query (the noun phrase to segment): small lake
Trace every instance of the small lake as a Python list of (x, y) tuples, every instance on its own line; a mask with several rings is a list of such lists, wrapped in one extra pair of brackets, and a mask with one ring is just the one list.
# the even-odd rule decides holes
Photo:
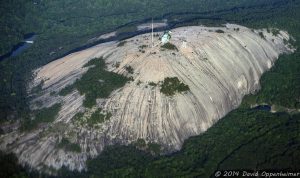
[(8, 53), (2, 56), (0, 56), (0, 61), (8, 57), (14, 57), (20, 54), (27, 49), (33, 44), (35, 39), (36, 39), (36, 34), (34, 33), (28, 33), (30, 34), (25, 34), (24, 37), (23, 41), (14, 46), (12, 50)]
[(270, 112), (271, 110), (271, 106), (267, 105), (259, 105), (255, 107), (250, 110), (257, 110), (266, 111)]
[(24, 37), (24, 41), (19, 44), (18, 47), (13, 50), (11, 54), (12, 57), (16, 56), (23, 52), (25, 50), (29, 48), (33, 43), (30, 43), (31, 41), (34, 42), (35, 38), (36, 38), (36, 34), (32, 33), (32, 34), (25, 35)]

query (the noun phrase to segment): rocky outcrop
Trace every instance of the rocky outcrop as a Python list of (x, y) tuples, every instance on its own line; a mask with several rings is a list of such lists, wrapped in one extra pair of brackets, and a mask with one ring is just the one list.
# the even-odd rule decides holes
[[(33, 95), (32, 109), (48, 107), (58, 102), (62, 103), (62, 108), (54, 122), (28, 133), (22, 133), (16, 130), (1, 137), (1, 150), (12, 151), (18, 155), (21, 163), (29, 165), (37, 169), (41, 169), (51, 172), (52, 168), (58, 169), (64, 165), (72, 169), (81, 170), (85, 168), (85, 161), (98, 155), (106, 145), (115, 144), (128, 144), (141, 138), (149, 142), (159, 143), (163, 147), (162, 152), (166, 153), (180, 149), (184, 140), (191, 136), (200, 134), (205, 131), (221, 118), (240, 104), (244, 95), (255, 92), (259, 89), (259, 80), (262, 74), (271, 68), (280, 54), (293, 51), (286, 43), (289, 39), (288, 32), (280, 31), (276, 36), (266, 30), (253, 30), (237, 25), (227, 24), (226, 27), (215, 28), (198, 26), (177, 28), (172, 30), (171, 43), (175, 45), (178, 50), (170, 50), (161, 48), (158, 37), (155, 37), (153, 48), (151, 42), (151, 34), (140, 35), (130, 39), (122, 46), (118, 46), (118, 42), (104, 43), (82, 51), (74, 53), (50, 63), (35, 71), (36, 76), (28, 88), (28, 92), (43, 80), (42, 92), (38, 95)], [(75, 91), (66, 96), (53, 95), (72, 83), (89, 69), (83, 67), (90, 59), (103, 56), (107, 64), (107, 70), (133, 77), (133, 81), (128, 82), (124, 87), (115, 91), (106, 99), (98, 99), (98, 105), (91, 109), (83, 108), (82, 103), (85, 98)], [(160, 82), (167, 77), (176, 77), (185, 84), (189, 86), (190, 90), (173, 96), (167, 96), (160, 92)], [(77, 112), (84, 111), (83, 119), (86, 120), (99, 108), (112, 114), (110, 119), (92, 128), (74, 119)], [(56, 147), (62, 138), (68, 138), (72, 143), (80, 144), (81, 152), (72, 152)], [(128, 73), (125, 66), (132, 66), (133, 74)], [(150, 81), (159, 85), (149, 85)]]

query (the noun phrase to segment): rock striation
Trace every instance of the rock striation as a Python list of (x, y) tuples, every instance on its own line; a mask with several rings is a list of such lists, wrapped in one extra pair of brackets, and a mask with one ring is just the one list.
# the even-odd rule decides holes
[[(287, 32), (281, 31), (277, 34), (273, 34), (266, 29), (256, 30), (233, 24), (228, 24), (223, 27), (215, 27), (194, 26), (177, 28), (172, 30), (172, 37), (170, 42), (176, 46), (177, 50), (170, 50), (162, 48), (156, 35), (152, 47), (151, 34), (140, 35), (129, 39), (122, 46), (115, 42), (104, 43), (82, 51), (74, 53), (52, 62), (34, 71), (36, 78), (29, 84), (28, 93), (43, 80), (42, 91), (39, 95), (31, 94), (32, 99), (31, 106), (33, 110), (51, 106), (56, 103), (61, 103), (62, 107), (54, 122), (33, 131), (23, 133), (16, 130), (1, 136), (0, 149), (16, 153), (21, 163), (26, 164), (38, 170), (42, 170), (50, 173), (53, 169), (58, 169), (65, 166), (72, 170), (82, 170), (86, 168), (85, 161), (100, 154), (105, 146), (113, 144), (129, 144), (141, 138), (148, 142), (159, 143), (162, 147), (162, 153), (168, 153), (180, 149), (185, 139), (204, 132), (227, 113), (238, 107), (244, 95), (255, 92), (260, 88), (259, 81), (261, 75), (272, 67), (280, 54), (294, 51), (287, 43), (289, 36)], [(125, 86), (115, 91), (107, 98), (98, 98), (96, 106), (90, 109), (84, 108), (82, 104), (85, 96), (75, 90), (66, 96), (53, 95), (74, 82), (89, 69), (83, 66), (91, 59), (104, 56), (107, 66), (107, 70), (134, 78), (129, 82)], [(190, 90), (182, 93), (177, 93), (173, 96), (167, 96), (160, 92), (160, 83), (167, 77), (176, 77), (185, 84), (189, 86)], [(84, 112), (83, 118), (87, 119), (99, 108), (112, 114), (110, 119), (92, 128), (75, 120), (75, 115), (80, 112)], [(82, 152), (73, 152), (56, 147), (63, 137), (80, 146)], [(133, 69), (133, 73), (129, 73), (125, 68), (130, 65)], [(149, 85), (154, 82), (158, 85)]]

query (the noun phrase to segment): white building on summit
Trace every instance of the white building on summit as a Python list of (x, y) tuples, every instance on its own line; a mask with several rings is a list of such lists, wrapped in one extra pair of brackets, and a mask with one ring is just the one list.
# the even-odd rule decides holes
[(164, 44), (168, 43), (171, 38), (171, 31), (167, 31), (169, 32), (165, 32), (162, 37), (161, 40), (162, 44)]

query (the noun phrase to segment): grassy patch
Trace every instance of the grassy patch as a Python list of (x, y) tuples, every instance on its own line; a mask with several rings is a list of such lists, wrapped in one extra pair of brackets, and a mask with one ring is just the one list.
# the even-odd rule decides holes
[(125, 67), (125, 69), (129, 74), (133, 74), (134, 73), (134, 69), (129, 65)]
[(151, 143), (146, 144), (148, 145), (148, 150), (154, 155), (159, 155), (161, 150), (161, 146), (159, 144), (151, 142)]
[(148, 45), (142, 45), (138, 47), (141, 49), (143, 49), (148, 47)]
[(81, 120), (84, 115), (84, 113), (83, 112), (79, 112), (77, 113), (73, 116), (71, 120), (74, 121), (81, 121)]
[(136, 142), (135, 140), (134, 146), (136, 146), (138, 148), (142, 149), (146, 147), (147, 145), (146, 141), (143, 139), (139, 138), (139, 140), (138, 138)]
[(122, 41), (118, 43), (117, 47), (119, 47), (123, 46), (128, 42), (126, 41)]
[(138, 81), (136, 84), (139, 86), (142, 82), (139, 80)]
[(278, 29), (272, 28), (272, 31), (271, 31), (273, 35), (273, 36), (277, 36), (280, 32), (280, 30)]
[(165, 44), (161, 46), (161, 48), (170, 50), (174, 50), (178, 51), (178, 49), (174, 44), (167, 42), (169, 43), (165, 43)]
[(223, 30), (219, 29), (214, 32), (218, 33), (225, 33)]
[(63, 149), (67, 151), (74, 152), (81, 152), (81, 148), (79, 144), (73, 143), (71, 143), (68, 139), (64, 138), (63, 137), (61, 141), (57, 146), (58, 148)]
[(116, 68), (119, 68), (120, 66), (120, 62), (116, 62), (115, 65)]
[(51, 91), (50, 94), (50, 96), (55, 96), (56, 94), (56, 92), (55, 91)]
[(153, 155), (159, 155), (161, 152), (161, 145), (153, 142), (147, 143), (146, 142), (144, 139), (138, 138), (140, 139), (138, 139), (134, 142), (131, 144), (133, 145), (138, 149), (140, 149), (150, 153)]
[(180, 81), (179, 80), (177, 77), (168, 77), (166, 78), (165, 78), (161, 86), (161, 87), (160, 91), (164, 94), (168, 96), (172, 96), (173, 95), (177, 92), (184, 92), (189, 90), (189, 86), (185, 84)]
[(59, 92), (60, 97), (61, 96), (65, 96), (71, 93), (75, 88), (74, 89), (73, 85), (69, 85), (67, 86), (60, 91)]
[(112, 115), (111, 113), (108, 113), (110, 112), (103, 114), (105, 113), (101, 113), (101, 110), (97, 110), (96, 112), (92, 114), (90, 118), (87, 120), (87, 124), (90, 126), (92, 126), (99, 123), (103, 123), (104, 121), (109, 120)]
[(42, 88), (44, 84), (44, 80), (42, 80), (38, 85), (32, 88), (31, 92), (34, 93), (40, 93), (42, 90)]
[(60, 110), (61, 106), (61, 104), (56, 104), (48, 108), (44, 108), (39, 110), (34, 111), (35, 118), (33, 120), (27, 119), (23, 121), (22, 125), (22, 129), (25, 130), (32, 130), (36, 128), (37, 128), (38, 125), (42, 123), (49, 123), (54, 121), (57, 115)]
[(264, 32), (260, 32), (258, 33), (261, 38), (264, 39), (265, 39), (265, 37), (263, 33)]
[(121, 87), (124, 86), (127, 81), (130, 79), (126, 77), (106, 70), (105, 71), (106, 67), (105, 62), (103, 58), (96, 58), (91, 60), (83, 67), (90, 67), (90, 69), (79, 79), (73, 84), (69, 86), (68, 86), (60, 92), (60, 94), (65, 95), (71, 92), (75, 88), (79, 91), (81, 95), (85, 94), (85, 99), (83, 103), (85, 107), (89, 108), (93, 107), (96, 103), (96, 99), (99, 98), (105, 98), (109, 96), (112, 91)]
[(149, 85), (154, 87), (157, 86), (157, 83), (153, 82), (149, 82)]

